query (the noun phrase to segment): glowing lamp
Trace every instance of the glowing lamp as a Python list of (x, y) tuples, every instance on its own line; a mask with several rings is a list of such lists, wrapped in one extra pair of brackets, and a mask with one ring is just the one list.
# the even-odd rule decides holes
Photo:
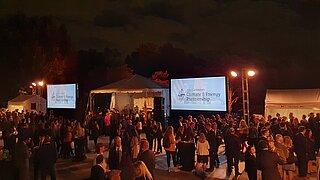
[(251, 70), (250, 69), (247, 73), (249, 77), (250, 76), (251, 77), (255, 75), (255, 72)]
[(235, 71), (231, 71), (230, 75), (231, 73), (231, 76), (236, 77), (238, 76), (236, 72)]

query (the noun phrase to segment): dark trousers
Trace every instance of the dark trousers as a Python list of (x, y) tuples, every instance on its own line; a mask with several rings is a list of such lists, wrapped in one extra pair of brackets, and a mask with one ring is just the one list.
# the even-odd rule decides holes
[(56, 180), (56, 175), (54, 166), (52, 167), (43, 168), (40, 170), (41, 176), (41, 180), (46, 180), (46, 177), (49, 176), (50, 176), (50, 179), (52, 180)]
[(299, 176), (300, 177), (306, 177), (307, 175), (308, 162), (307, 157), (303, 156), (299, 156), (299, 155), (297, 156), (298, 160)]
[(58, 137), (56, 137), (54, 138), (57, 150), (58, 154), (60, 151), (61, 145), (60, 138)]
[(234, 166), (235, 171), (235, 175), (237, 176), (239, 172), (239, 159), (240, 155), (227, 155), (227, 175), (229, 176), (231, 174), (232, 170), (232, 166)]
[(218, 148), (219, 147), (213, 149), (213, 151), (214, 155), (213, 153), (213, 159), (217, 166), (218, 164), (219, 166), (220, 162), (218, 156)]
[(247, 172), (249, 179), (250, 180), (257, 180), (257, 170), (252, 169), (254, 170), (249, 169), (251, 170), (248, 170)]
[(147, 140), (149, 143), (149, 150), (153, 150), (153, 137), (148, 136), (150, 137), (148, 137), (147, 135)]
[(210, 165), (210, 169), (214, 169), (214, 167), (219, 165), (220, 164), (218, 156), (218, 149), (216, 148), (211, 148), (209, 149), (210, 163), (209, 161)]
[(162, 154), (162, 147), (161, 142), (162, 138), (161, 137), (159, 138), (158, 136), (157, 141), (157, 145), (158, 143), (157, 148), (157, 152), (161, 152)]
[(182, 151), (181, 144), (177, 143), (179, 144), (176, 144), (177, 149), (176, 160), (177, 164), (180, 164), (181, 166), (182, 162)]
[(169, 169), (170, 165), (171, 158), (172, 156), (174, 168), (177, 164), (176, 159), (176, 152), (174, 151), (167, 151), (166, 149), (167, 163)]
[(63, 158), (67, 159), (70, 158), (71, 148), (71, 142), (63, 142), (63, 149), (62, 147), (63, 151)]
[(34, 180), (38, 180), (39, 178), (39, 164), (38, 163), (34, 163)]
[(94, 140), (95, 147), (97, 144), (97, 139), (99, 138), (95, 137), (94, 136), (93, 142)]

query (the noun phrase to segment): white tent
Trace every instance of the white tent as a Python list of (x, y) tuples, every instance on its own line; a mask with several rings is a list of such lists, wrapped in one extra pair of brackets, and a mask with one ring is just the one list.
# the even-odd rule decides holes
[(295, 117), (301, 119), (303, 114), (307, 115), (311, 112), (320, 113), (320, 89), (284, 89), (282, 90), (268, 89), (266, 94), (265, 103), (265, 116), (270, 115), (274, 117), (278, 112), (282, 116), (288, 116), (291, 111)]
[(17, 97), (9, 101), (8, 102), (8, 110), (13, 111), (17, 109), (21, 112), (22, 110), (35, 111), (40, 111), (46, 113), (46, 100), (38, 95), (18, 95)]
[(150, 109), (154, 109), (154, 97), (164, 97), (164, 107), (165, 115), (168, 116), (169, 114), (169, 91), (168, 87), (164, 87), (156, 83), (150, 79), (144, 77), (139, 75), (133, 75), (132, 77), (124, 79), (90, 91), (90, 95), (89, 100), (90, 111), (94, 110), (94, 98), (93, 98), (95, 94), (104, 93), (112, 93), (111, 99), (110, 108), (115, 108), (121, 110), (128, 108), (133, 110), (137, 105), (139, 109), (143, 109), (145, 106)]

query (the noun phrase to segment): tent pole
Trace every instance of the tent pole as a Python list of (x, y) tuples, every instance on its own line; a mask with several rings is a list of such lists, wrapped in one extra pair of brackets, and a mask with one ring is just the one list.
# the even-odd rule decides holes
[(93, 102), (92, 104), (93, 100), (92, 102), (93, 95), (91, 92), (89, 95), (89, 111), (92, 112), (93, 110)]

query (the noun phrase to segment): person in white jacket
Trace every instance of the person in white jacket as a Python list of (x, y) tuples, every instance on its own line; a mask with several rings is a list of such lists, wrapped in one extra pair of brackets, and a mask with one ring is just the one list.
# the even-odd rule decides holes
[(200, 168), (200, 163), (202, 163), (203, 173), (203, 175), (206, 170), (208, 161), (209, 153), (209, 151), (210, 147), (208, 141), (207, 141), (205, 136), (204, 133), (201, 133), (199, 139), (198, 138), (196, 149), (197, 155), (196, 172), (199, 172)]

